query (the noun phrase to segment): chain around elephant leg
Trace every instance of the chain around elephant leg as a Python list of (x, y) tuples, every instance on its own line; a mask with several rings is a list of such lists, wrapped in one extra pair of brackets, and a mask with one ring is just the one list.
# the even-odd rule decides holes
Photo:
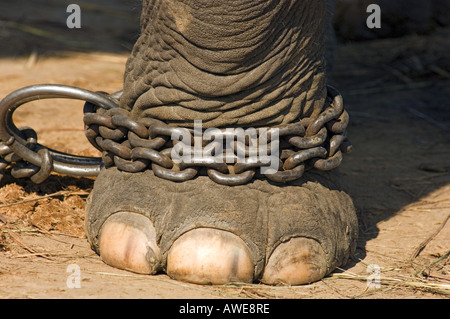
[[(140, 172), (151, 168), (158, 177), (173, 181), (180, 182), (192, 179), (199, 175), (208, 176), (217, 183), (231, 186), (245, 184), (256, 178), (267, 178), (274, 182), (285, 183), (298, 179), (309, 169), (330, 170), (340, 165), (343, 153), (351, 152), (351, 145), (345, 132), (350, 118), (344, 108), (342, 98), (338, 91), (332, 87), (328, 87), (327, 103), (320, 114), (315, 118), (303, 118), (293, 123), (272, 127), (244, 128), (246, 129), (218, 128), (213, 130), (191, 129), (170, 125), (155, 119), (132, 120), (129, 112), (118, 107), (121, 91), (110, 95), (102, 92), (93, 92), (79, 88), (61, 85), (35, 85), (20, 89), (11, 93), (0, 102), (0, 169), (11, 168), (13, 177), (20, 178), (29, 178), (36, 183), (41, 183), (53, 172), (74, 176), (97, 176), (102, 167), (117, 166), (120, 170), (128, 172)], [(103, 153), (101, 158), (72, 155), (53, 150), (38, 143), (36, 132), (30, 128), (17, 128), (11, 118), (15, 110), (22, 105), (31, 101), (45, 98), (63, 98), (85, 100), (84, 114), (85, 134), (90, 143)]]

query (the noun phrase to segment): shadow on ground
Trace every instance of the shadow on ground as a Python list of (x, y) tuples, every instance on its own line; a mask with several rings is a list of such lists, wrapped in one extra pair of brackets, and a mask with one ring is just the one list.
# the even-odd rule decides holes
[(392, 217), (405, 207), (424, 198), (450, 183), (450, 77), (450, 58), (446, 53), (450, 48), (450, 29), (439, 29), (426, 36), (412, 34), (401, 38), (356, 42), (342, 42), (337, 51), (336, 62), (331, 83), (340, 89), (351, 117), (351, 121), (348, 132), (354, 147), (353, 153), (346, 157), (340, 170), (343, 182), (358, 209), (360, 226), (360, 238), (355, 263), (365, 257), (365, 244), (379, 234), (377, 224)]

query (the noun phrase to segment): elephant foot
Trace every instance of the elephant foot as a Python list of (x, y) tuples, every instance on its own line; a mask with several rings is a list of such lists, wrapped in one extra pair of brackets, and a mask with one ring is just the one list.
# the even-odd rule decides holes
[(328, 266), (326, 259), (326, 254), (320, 244), (313, 239), (304, 238), (291, 238), (288, 242), (280, 244), (274, 251), (270, 257), (265, 267), (263, 275), (261, 280), (263, 283), (277, 285), (283, 284), (288, 285), (297, 285), (315, 282), (323, 278), (327, 273)]
[(180, 236), (174, 243), (169, 251), (167, 259), (167, 274), (171, 277), (179, 280), (202, 284), (225, 284), (231, 282), (253, 282), (253, 264), (250, 251), (242, 239), (235, 235), (229, 232), (217, 229), (207, 228), (199, 228), (190, 231)]
[(102, 260), (106, 263), (114, 267), (144, 274), (154, 274), (159, 270), (161, 261), (160, 250), (156, 243), (155, 230), (150, 220), (142, 215), (130, 212), (119, 212), (109, 217), (102, 228), (99, 245)]
[(287, 185), (276, 185), (264, 180), (256, 180), (246, 185), (232, 187), (216, 184), (206, 177), (201, 176), (183, 183), (175, 183), (155, 177), (152, 171), (140, 173), (125, 173), (111, 168), (102, 171), (88, 200), (86, 224), (87, 235), (92, 247), (106, 263), (114, 267), (138, 273), (149, 274), (164, 272), (174, 279), (201, 284), (225, 284), (231, 282), (261, 282), (273, 285), (296, 285), (310, 283), (321, 279), (337, 267), (345, 263), (354, 250), (357, 236), (357, 223), (355, 211), (350, 198), (333, 184), (329, 175), (305, 174), (305, 178)]

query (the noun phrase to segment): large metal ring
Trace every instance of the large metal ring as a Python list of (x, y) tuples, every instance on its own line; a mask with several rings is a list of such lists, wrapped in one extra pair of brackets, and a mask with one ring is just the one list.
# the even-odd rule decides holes
[[(103, 93), (99, 93), (75, 87), (63, 85), (44, 84), (42, 85), (34, 85), (22, 88), (11, 93), (4, 98), (0, 103), (0, 140), (5, 142), (12, 151), (24, 160), (39, 167), (43, 166), (43, 158), (41, 155), (27, 147), (27, 142), (19, 129), (14, 124), (12, 118), (14, 111), (23, 104), (36, 100), (54, 98), (62, 98), (83, 100), (106, 109), (110, 109), (118, 107), (118, 103), (116, 99)], [(53, 171), (62, 174), (74, 176), (97, 176), (102, 166), (102, 159), (98, 157), (92, 157), (78, 156), (56, 151), (39, 144), (37, 144), (35, 149), (48, 149), (53, 162)]]

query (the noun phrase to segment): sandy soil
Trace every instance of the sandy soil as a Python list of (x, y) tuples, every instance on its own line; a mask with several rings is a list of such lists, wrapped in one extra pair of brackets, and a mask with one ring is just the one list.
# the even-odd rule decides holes
[[(340, 170), (342, 178), (358, 209), (360, 228), (358, 247), (349, 264), (314, 284), (296, 287), (274, 287), (257, 284), (237, 284), (222, 286), (202, 286), (173, 281), (165, 275), (143, 276), (115, 269), (104, 264), (90, 248), (84, 236), (84, 210), (86, 198), (93, 186), (94, 178), (75, 178), (53, 175), (43, 184), (35, 185), (26, 180), (14, 180), (7, 172), (0, 185), (0, 298), (284, 298), (431, 298), (444, 299), (450, 296), (450, 222), (450, 129), (450, 61), (448, 56), (450, 33), (449, 29), (439, 29), (427, 36), (410, 35), (402, 38), (339, 44), (332, 83), (341, 90), (351, 117), (349, 132), (355, 150), (346, 157)], [(90, 14), (113, 17), (125, 26), (118, 30), (104, 23), (80, 32), (68, 42), (68, 29), (47, 21), (60, 21), (60, 15), (40, 15), (41, 19), (33, 19), (29, 16), (0, 15), (0, 98), (23, 86), (40, 83), (54, 83), (72, 85), (111, 93), (121, 89), (124, 66), (135, 33), (136, 11), (126, 13), (119, 4), (108, 11), (95, 6), (85, 10)], [(32, 126), (38, 133), (40, 143), (64, 152), (94, 156), (98, 153), (84, 138), (82, 116), (82, 102), (56, 99), (28, 103), (15, 112), (15, 124)], [(46, 1), (52, 13), (59, 12), (58, 1)], [(74, 264), (80, 275), (79, 289), (74, 274), (69, 266)], [(380, 279), (379, 286), (373, 287), (375, 276), (379, 269)]]

